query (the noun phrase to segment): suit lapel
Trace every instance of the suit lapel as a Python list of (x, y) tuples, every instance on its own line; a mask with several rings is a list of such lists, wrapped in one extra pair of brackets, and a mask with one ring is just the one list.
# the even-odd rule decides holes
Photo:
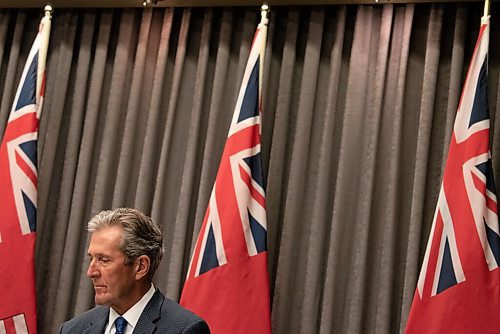
[(161, 311), (161, 307), (164, 300), (164, 297), (157, 288), (151, 299), (146, 306), (138, 321), (138, 322), (132, 334), (154, 333), (156, 330), (156, 326), (155, 322), (160, 318)]
[(81, 334), (100, 334), (104, 333), (105, 327), (107, 323), (109, 316), (109, 307), (103, 307), (102, 310), (95, 318), (90, 324), (88, 328), (81, 332)]
[(89, 329), (88, 334), (100, 334), (104, 333), (105, 327), (107, 323), (109, 316), (109, 309), (105, 316), (102, 317), (96, 320)]

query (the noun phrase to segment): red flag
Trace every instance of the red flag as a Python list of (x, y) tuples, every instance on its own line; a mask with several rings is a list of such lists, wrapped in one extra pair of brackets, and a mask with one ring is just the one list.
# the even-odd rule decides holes
[(265, 188), (261, 162), (260, 119), (260, 79), (266, 36), (266, 29), (267, 20), (264, 15), (255, 35), (236, 105), (226, 144), (203, 223), (195, 247), (180, 303), (205, 319), (211, 328), (212, 333), (221, 334), (249, 333), (264, 334), (271, 333), (269, 281), (267, 269), (267, 229), (265, 205)]
[(2, 197), (0, 205), (0, 333), (36, 333), (36, 305), (34, 259), (34, 248), (36, 233), (37, 179), (37, 143), (39, 116), (43, 102), (45, 78), (45, 65), (50, 29), (50, 10), (41, 21), (39, 31), (28, 57), (9, 117), (0, 149), (0, 190)]
[(458, 109), (441, 188), (432, 227), (406, 328), (406, 333), (498, 333), (500, 329), (500, 238), (496, 196), (492, 172), (489, 139), (490, 124), (487, 97), (487, 59), (489, 36), (489, 17), (484, 16), (482, 20), (481, 28), (465, 83)]

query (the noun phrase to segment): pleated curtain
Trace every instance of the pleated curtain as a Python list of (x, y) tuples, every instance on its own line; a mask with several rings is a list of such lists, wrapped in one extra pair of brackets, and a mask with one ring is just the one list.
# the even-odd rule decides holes
[[(461, 89), (479, 29), (483, 3), (306, 6), (276, 6), (271, 10), (264, 71), (262, 149), (267, 192), (268, 237), (273, 333), (399, 333), (404, 330), (434, 212), (443, 169)], [(203, 218), (223, 148), (254, 33), (261, 16), (258, 7), (197, 8), (59, 9), (54, 10), (47, 66), (47, 88), (39, 135), (39, 186), (36, 270), (39, 333), (55, 333), (64, 321), (93, 307), (93, 289), (86, 275), (88, 237), (85, 226), (90, 217), (104, 209), (126, 206), (142, 209), (161, 225), (167, 250), (154, 282), (171, 299), (179, 299), (193, 246)], [(26, 57), (43, 13), (42, 9), (2, 9), (0, 13), (0, 137), (3, 132)], [(499, 92), (500, 48), (496, 8), (493, 2), (488, 85), (492, 123), (493, 161), (496, 180), (500, 180), (500, 127), (494, 116), (500, 108)]]

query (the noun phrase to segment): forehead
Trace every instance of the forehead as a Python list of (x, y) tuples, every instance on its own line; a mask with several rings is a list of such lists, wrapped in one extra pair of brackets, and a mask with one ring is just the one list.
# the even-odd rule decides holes
[(109, 253), (113, 252), (120, 251), (120, 245), (122, 241), (122, 229), (117, 226), (112, 226), (114, 227), (109, 227), (93, 232), (91, 238), (88, 251), (90, 254), (95, 253)]

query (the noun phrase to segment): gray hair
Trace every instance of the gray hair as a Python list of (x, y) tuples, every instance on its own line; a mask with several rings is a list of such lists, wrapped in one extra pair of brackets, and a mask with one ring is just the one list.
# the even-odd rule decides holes
[(118, 209), (102, 211), (89, 220), (87, 230), (92, 233), (107, 228), (117, 226), (122, 228), (122, 237), (121, 250), (127, 258), (127, 264), (133, 263), (139, 256), (144, 255), (148, 256), (150, 260), (150, 269), (147, 276), (151, 280), (160, 263), (164, 252), (163, 241), (163, 237), (159, 228), (153, 220), (142, 212), (136, 209), (128, 208), (116, 208)]

